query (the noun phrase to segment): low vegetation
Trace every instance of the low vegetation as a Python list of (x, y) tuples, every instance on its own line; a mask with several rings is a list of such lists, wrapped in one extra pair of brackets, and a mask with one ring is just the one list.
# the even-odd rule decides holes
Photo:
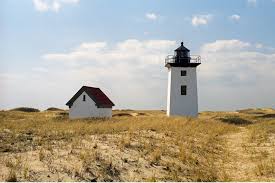
[(12, 109), (9, 111), (13, 111), (28, 112), (40, 112), (40, 110), (38, 109), (26, 107), (19, 107), (17, 108)]
[(96, 119), (68, 120), (68, 112), (54, 109), (32, 113), (20, 110), (0, 111), (0, 181), (271, 181), (275, 179), (275, 111), (271, 109), (250, 109), (233, 112), (202, 112), (198, 118), (175, 117), (167, 118), (164, 111), (149, 111), (115, 110), (112, 119)]
[(49, 107), (51, 108), (47, 108), (46, 111), (63, 111), (65, 110), (54, 107)]

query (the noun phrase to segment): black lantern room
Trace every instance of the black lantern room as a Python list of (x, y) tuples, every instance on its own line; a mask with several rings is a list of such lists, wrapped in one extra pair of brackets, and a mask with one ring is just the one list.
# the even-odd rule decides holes
[(200, 65), (200, 56), (190, 56), (190, 50), (183, 45), (183, 42), (181, 42), (181, 46), (174, 50), (174, 55), (168, 55), (165, 60), (165, 66), (168, 67), (195, 67), (199, 65)]
[(181, 46), (176, 49), (175, 52), (175, 63), (190, 63), (190, 50), (183, 46), (183, 42), (181, 42)]

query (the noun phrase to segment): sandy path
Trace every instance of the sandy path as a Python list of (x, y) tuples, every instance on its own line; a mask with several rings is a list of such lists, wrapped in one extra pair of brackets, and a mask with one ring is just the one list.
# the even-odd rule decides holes
[(237, 181), (253, 181), (254, 179), (254, 175), (255, 175), (253, 171), (256, 165), (251, 161), (251, 156), (248, 150), (244, 149), (248, 143), (249, 131), (246, 127), (239, 127), (240, 130), (238, 132), (230, 134), (226, 136), (228, 152), (228, 161), (227, 161), (225, 166), (225, 170), (228, 175), (230, 180)]

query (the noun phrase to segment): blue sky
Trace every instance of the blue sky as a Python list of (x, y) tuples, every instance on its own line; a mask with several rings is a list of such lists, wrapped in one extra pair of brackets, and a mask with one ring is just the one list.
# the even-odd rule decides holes
[(173, 53), (173, 49), (183, 40), (186, 46), (191, 50), (191, 54), (201, 54), (203, 64), (198, 68), (199, 110), (233, 110), (238, 108), (257, 107), (275, 107), (274, 94), (275, 87), (271, 84), (275, 78), (273, 73), (275, 69), (275, 0), (240, 0), (236, 1), (216, 0), (189, 0), (134, 0), (130, 1), (122, 0), (113, 1), (103, 0), (1, 0), (0, 5), (0, 85), (1, 89), (0, 108), (10, 108), (20, 106), (29, 106), (43, 108), (54, 106), (63, 107), (69, 98), (83, 85), (95, 85), (102, 88), (115, 103), (117, 108), (152, 109), (164, 109), (166, 105), (167, 71), (163, 64), (165, 56)]

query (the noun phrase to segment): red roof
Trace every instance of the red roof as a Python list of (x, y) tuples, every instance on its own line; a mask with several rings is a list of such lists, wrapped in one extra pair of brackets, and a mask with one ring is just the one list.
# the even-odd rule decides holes
[(115, 105), (114, 104), (100, 89), (100, 88), (91, 87), (87, 86), (83, 86), (67, 103), (65, 104), (69, 106), (69, 107), (72, 106), (74, 101), (85, 91), (92, 100), (96, 103), (97, 107), (102, 108), (110, 108)]

